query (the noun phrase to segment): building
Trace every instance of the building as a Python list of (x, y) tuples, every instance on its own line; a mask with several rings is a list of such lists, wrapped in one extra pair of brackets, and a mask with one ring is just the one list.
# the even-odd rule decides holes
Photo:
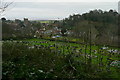
[(24, 18), (24, 24), (27, 25), (28, 25), (29, 21), (28, 22), (28, 18)]

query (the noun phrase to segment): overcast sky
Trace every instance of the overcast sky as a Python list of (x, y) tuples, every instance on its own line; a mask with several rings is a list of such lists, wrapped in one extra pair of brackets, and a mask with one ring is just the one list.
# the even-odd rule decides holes
[(107, 10), (107, 11), (111, 9), (118, 11), (118, 0), (109, 0), (109, 2), (104, 0), (96, 0), (98, 1), (91, 0), (93, 2), (89, 2), (91, 1), (89, 0), (84, 0), (84, 3), (83, 0), (78, 0), (80, 1), (74, 0), (74, 3), (73, 0), (66, 1), (68, 0), (60, 1), (61, 0), (55, 1), (53, 0), (49, 0), (49, 3), (48, 0), (44, 0), (44, 1), (37, 0), (33, 2), (33, 0), (28, 0), (30, 1), (26, 0), (27, 1), (20, 0), (22, 1), (18, 0), (15, 0), (14, 2), (9, 8), (3, 15), (4, 16), (8, 19), (17, 19), (15, 18), (20, 19), (27, 18), (31, 20), (33, 19), (36, 20), (57, 19), (62, 19), (69, 16), (70, 15), (75, 14), (79, 14), (77, 13), (82, 14), (88, 12), (91, 10), (98, 9)]
[(5, 0), (3, 1), (8, 1), (21, 2), (118, 2), (120, 0)]

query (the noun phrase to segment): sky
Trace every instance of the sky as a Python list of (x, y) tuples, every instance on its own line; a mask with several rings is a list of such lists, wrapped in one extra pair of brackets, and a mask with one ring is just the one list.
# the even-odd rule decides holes
[[(70, 16), (69, 15), (77, 14), (81, 14), (91, 11), (89, 10), (102, 9), (103, 11), (107, 11), (111, 9), (118, 11), (118, 0), (109, 0), (109, 2), (104, 0), (96, 0), (98, 1), (92, 0), (77, 0), (79, 1), (75, 0), (68, 0), (70, 1), (64, 0), (36, 0), (37, 1), (33, 0), (15, 0), (11, 6), (9, 6), (9, 7), (6, 11), (2, 16), (7, 18), (8, 19), (12, 19), (12, 20), (16, 19), (20, 19), (22, 20), (24, 18), (28, 18), (30, 20), (47, 20), (64, 19), (66, 17)], [(5, 0), (8, 1), (13, 1), (11, 0)]]
[(3, 0), (5, 1), (9, 1), (12, 2), (10, 1), (19, 2), (118, 2), (120, 0)]

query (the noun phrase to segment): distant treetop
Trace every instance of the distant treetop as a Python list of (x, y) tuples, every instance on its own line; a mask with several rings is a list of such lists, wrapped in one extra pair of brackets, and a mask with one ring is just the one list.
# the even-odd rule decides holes
[(4, 18), (1, 18), (2, 21), (6, 21), (6, 18), (2, 17)]

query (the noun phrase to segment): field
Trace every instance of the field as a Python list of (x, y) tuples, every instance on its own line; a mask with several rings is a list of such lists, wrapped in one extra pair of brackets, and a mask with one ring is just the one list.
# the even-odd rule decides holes
[(66, 42), (54, 41), (42, 39), (28, 39), (24, 40), (17, 40), (9, 41), (11, 40), (3, 41), (3, 79), (13, 79), (18, 78), (22, 79), (24, 78), (34, 80), (32, 79), (53, 78), (82, 78), (80, 79), (87, 78), (103, 78), (116, 79), (116, 80), (120, 79), (120, 55), (119, 48), (117, 48), (106, 46), (102, 46), (94, 45), (90, 46), (89, 44), (82, 44)]
[(51, 23), (55, 21), (53, 20), (41, 20), (39, 21), (38, 19), (38, 22), (43, 23)]

